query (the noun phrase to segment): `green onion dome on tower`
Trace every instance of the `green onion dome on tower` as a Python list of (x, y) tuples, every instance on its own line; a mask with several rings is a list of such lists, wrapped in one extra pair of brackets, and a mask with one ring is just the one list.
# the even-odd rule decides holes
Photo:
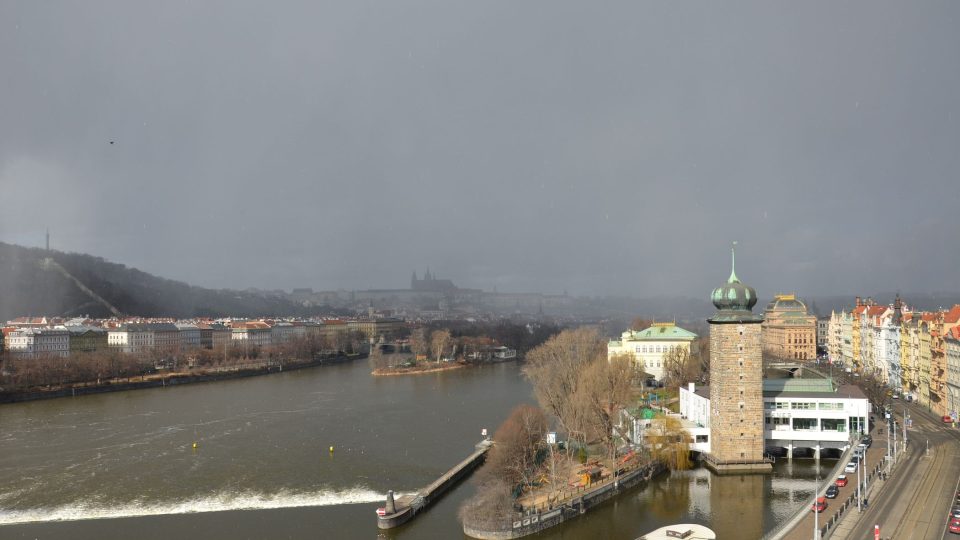
[(751, 287), (742, 283), (735, 273), (735, 253), (732, 247), (732, 267), (730, 276), (726, 283), (714, 289), (711, 295), (711, 299), (718, 312), (707, 321), (712, 322), (758, 322), (763, 320), (762, 316), (753, 314), (752, 309), (757, 302), (757, 295), (755, 290)]

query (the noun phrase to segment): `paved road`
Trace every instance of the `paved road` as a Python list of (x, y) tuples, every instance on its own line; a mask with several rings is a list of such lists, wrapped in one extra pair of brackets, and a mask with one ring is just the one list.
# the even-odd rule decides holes
[[(960, 462), (956, 459), (960, 445), (960, 431), (942, 424), (938, 417), (917, 406), (894, 402), (898, 419), (905, 405), (913, 421), (913, 429), (908, 431), (909, 442), (906, 453), (889, 479), (876, 486), (870, 505), (859, 517), (848, 534), (842, 536), (838, 534), (835, 538), (872, 539), (875, 525), (880, 525), (882, 538), (892, 538), (906, 540), (937, 539), (945, 537), (947, 519), (960, 473)], [(875, 438), (875, 447), (885, 445), (885, 439)], [(852, 513), (847, 519), (858, 517)], [(929, 440), (929, 454), (926, 449)]]
[[(834, 499), (827, 499), (827, 508), (816, 517), (821, 528), (836, 514), (840, 511), (842, 504), (852, 495), (856, 493), (857, 473), (845, 473), (841, 470), (839, 474), (845, 475), (848, 479), (847, 486), (840, 488), (838, 497)], [(882, 461), (886, 451), (886, 435), (880, 435), (876, 427), (871, 433), (874, 439), (873, 445), (868, 449), (864, 467), (861, 471), (862, 481), (866, 481), (864, 471), (871, 471)], [(815, 522), (813, 513), (811, 510), (794, 528), (783, 537), (784, 540), (810, 540), (813, 536), (813, 531)], [(845, 511), (848, 515), (857, 512), (855, 499), (851, 506)], [(824, 479), (823, 488), (835, 481), (835, 477)]]

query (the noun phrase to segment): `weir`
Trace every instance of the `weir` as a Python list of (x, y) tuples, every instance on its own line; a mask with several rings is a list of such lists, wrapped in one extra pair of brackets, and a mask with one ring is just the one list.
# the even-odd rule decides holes
[(395, 499), (392, 490), (388, 493), (385, 506), (377, 511), (378, 517), (377, 522), (379, 529), (387, 529), (396, 527), (411, 520), (418, 513), (440, 498), (444, 492), (467, 476), (482, 463), (487, 452), (493, 444), (492, 440), (486, 439), (475, 445), (475, 451), (462, 461), (449, 470), (432, 483), (413, 494), (405, 495)]

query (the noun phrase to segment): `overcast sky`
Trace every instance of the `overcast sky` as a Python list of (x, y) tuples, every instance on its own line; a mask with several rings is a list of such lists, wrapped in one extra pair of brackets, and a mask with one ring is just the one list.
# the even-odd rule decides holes
[(501, 290), (629, 295), (676, 294), (704, 297), (729, 274), (729, 244), (738, 239), (738, 275), (761, 293), (839, 294), (957, 289), (960, 237), (960, 2), (687, 2), (337, 2), (40, 2), (0, 2), (0, 241), (39, 246), (49, 225), (55, 249), (90, 253), (166, 277), (210, 287), (347, 289), (407, 287), (412, 270), (430, 269), (462, 286)]

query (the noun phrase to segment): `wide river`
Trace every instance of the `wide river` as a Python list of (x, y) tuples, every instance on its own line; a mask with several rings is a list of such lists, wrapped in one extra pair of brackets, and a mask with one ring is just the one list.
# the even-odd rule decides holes
[[(206, 540), (287, 538), (291, 539), (464, 538), (455, 511), (475, 489), (470, 482), (463, 483), (410, 524), (388, 532), (378, 531), (374, 514), (388, 488), (404, 494), (427, 484), (470, 452), (484, 427), (493, 431), (517, 403), (533, 401), (531, 389), (515, 363), (427, 375), (373, 378), (365, 361), (238, 380), (0, 406), (0, 539), (198, 538)], [(665, 476), (535, 539), (632, 539), (659, 526), (679, 522), (699, 522), (714, 528), (721, 538), (756, 539), (801, 506), (812, 494), (816, 472), (811, 460), (779, 461), (773, 475), (716, 477), (701, 469)]]

